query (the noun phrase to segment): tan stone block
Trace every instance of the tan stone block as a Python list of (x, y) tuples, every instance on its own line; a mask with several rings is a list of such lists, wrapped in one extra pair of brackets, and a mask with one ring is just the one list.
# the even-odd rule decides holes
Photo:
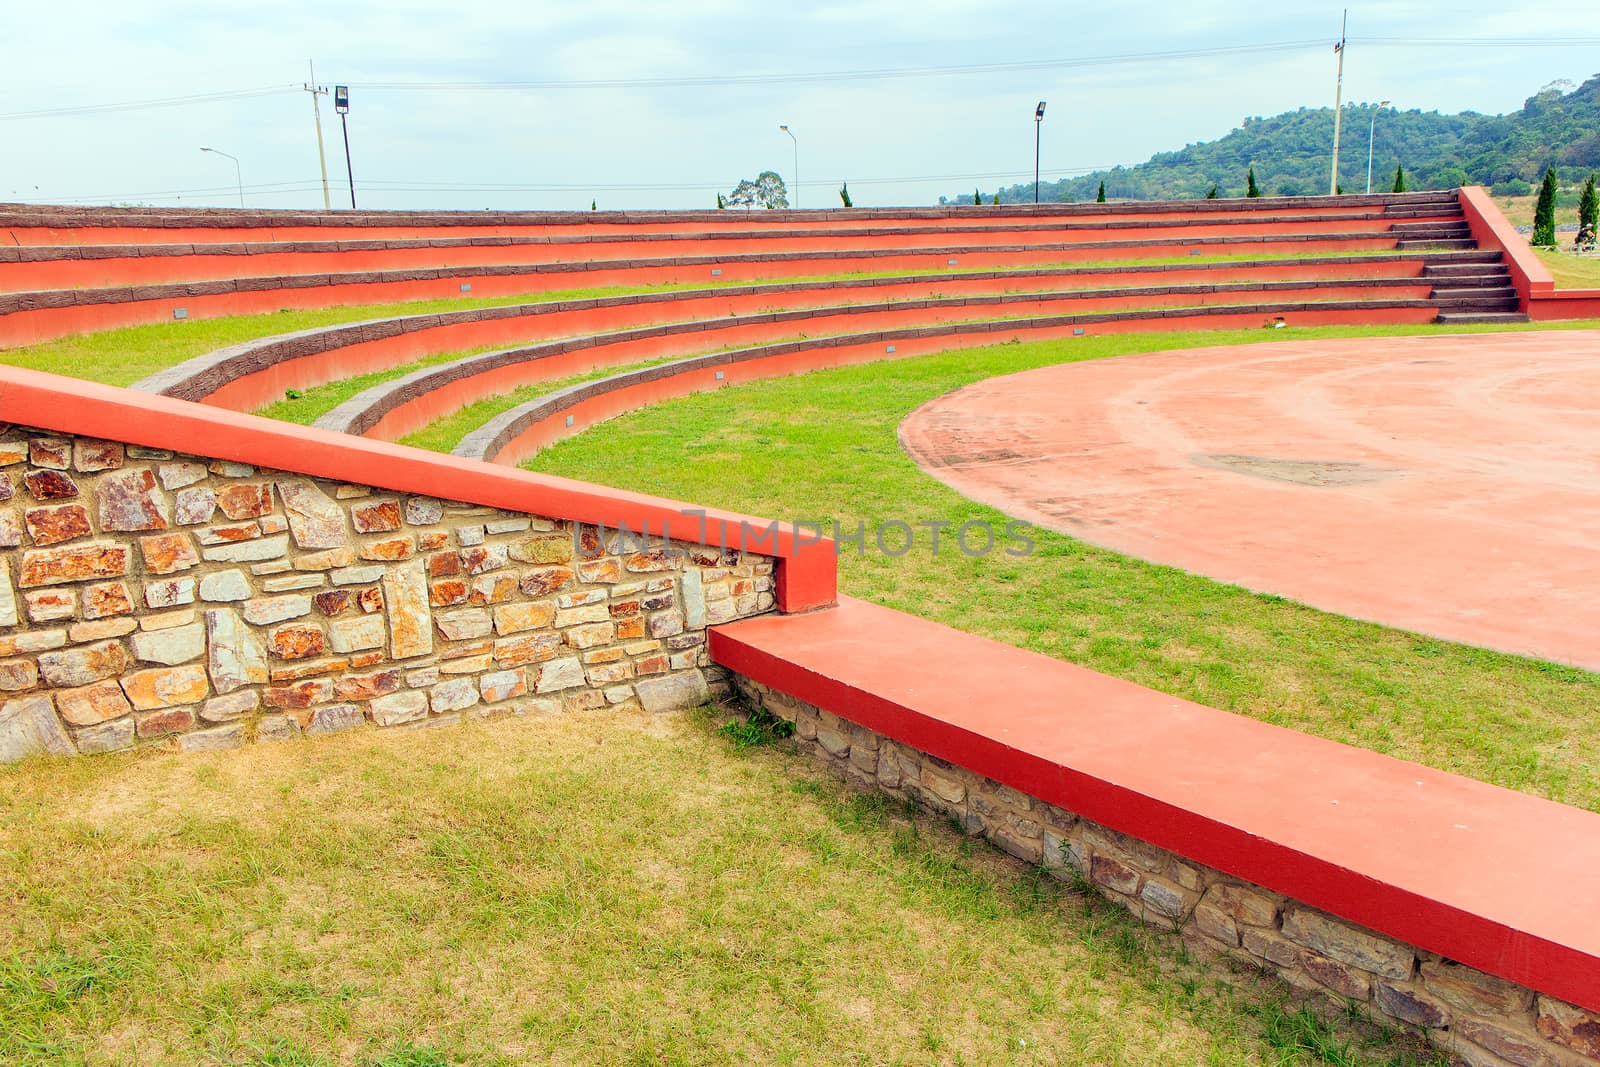
[(1284, 937), (1329, 958), (1348, 963), (1381, 977), (1392, 979), (1410, 979), (1415, 963), (1415, 953), (1413, 949), (1359, 927), (1305, 907), (1295, 906), (1285, 910), (1282, 930)]
[(132, 707), (116, 680), (107, 680), (79, 688), (62, 690), (55, 693), (56, 705), (63, 719), (69, 724), (75, 726), (92, 726), (127, 714), (132, 711)]
[(377, 615), (365, 615), (347, 619), (341, 619), (330, 622), (328, 632), (330, 646), (335, 653), (346, 653), (381, 648), (388, 638), (382, 617)]
[(381, 727), (392, 726), (427, 718), (430, 701), (425, 693), (413, 689), (385, 695), (372, 700), (369, 706), (369, 714), (373, 723)]
[(154, 472), (146, 467), (118, 471), (102, 476), (94, 487), (101, 529), (107, 531), (141, 531), (166, 529), (169, 523), (168, 505), (158, 489)]
[(516, 667), (553, 658), (561, 647), (561, 637), (553, 633), (538, 633), (498, 640), (494, 644), (493, 655), (496, 662), (503, 667)]
[(287, 682), (308, 678), (340, 673), (350, 668), (352, 661), (345, 657), (331, 657), (323, 659), (304, 661), (293, 661), (274, 667), (270, 672), (270, 680), (276, 683)]
[(351, 508), (351, 516), (354, 527), (358, 533), (375, 533), (388, 532), (400, 529), (402, 525), (401, 507), (398, 501), (392, 498), (371, 501)]
[(443, 662), (439, 665), (440, 674), (445, 675), (456, 676), (470, 674), (477, 674), (494, 668), (492, 656), (487, 653)]
[(930, 762), (923, 764), (921, 775), (921, 786), (949, 804), (960, 804), (966, 799), (966, 785), (960, 778), (944, 771)]
[(1348, 964), (1322, 956), (1306, 949), (1301, 955), (1301, 965), (1308, 976), (1343, 997), (1363, 1002), (1369, 1000), (1372, 990), (1372, 981), (1366, 973)]
[(125, 647), (118, 641), (104, 641), (91, 645), (42, 653), (38, 659), (40, 671), (50, 685), (56, 687), (82, 686), (120, 674), (130, 662)]
[(390, 638), (390, 653), (397, 660), (430, 653), (433, 648), (433, 628), (426, 581), (421, 563), (410, 562), (388, 569), (383, 578), (383, 593)]
[[(1431, 996), (1414, 983), (1397, 983), (1378, 981), (1373, 1000), (1384, 1013), (1416, 1026), (1435, 1029), (1447, 1026), (1450, 1018), (1448, 1008), (1444, 1003)], [(1323, 980), (1319, 974), (1313, 973), (1313, 977)]]
[(262, 532), (259, 524), (255, 519), (247, 522), (217, 525), (198, 531), (197, 536), (200, 544), (208, 546), (233, 543), (254, 539), (260, 536)]
[(1451, 1032), (1491, 1052), (1499, 1062), (1513, 1064), (1517, 1067), (1566, 1067), (1557, 1057), (1552, 1046), (1530, 1028), (1505, 1020), (1492, 1020), (1470, 1016), (1459, 1016), (1451, 1024)]
[(619, 582), (623, 578), (622, 562), (616, 558), (605, 558), (579, 564), (578, 575), (585, 583), (606, 584)]
[(505, 670), (485, 674), (477, 680), (483, 700), (488, 703), (494, 703), (525, 695), (528, 691), (527, 681), (523, 671)]
[(602, 604), (594, 604), (556, 610), (555, 624), (559, 629), (575, 625), (608, 622), (611, 617), (606, 605)]
[(246, 483), (236, 482), (224, 486), (216, 491), (216, 504), (230, 520), (254, 519), (272, 512), (273, 503), (270, 484), (265, 482)]
[(293, 683), (288, 685), (267, 688), (261, 695), (266, 707), (277, 709), (305, 709), (317, 704), (331, 702), (335, 697), (335, 683), (329, 678), (318, 678)]
[(1142, 875), (1140, 871), (1114, 856), (1097, 851), (1091, 854), (1089, 869), (1089, 878), (1096, 884), (1123, 894), (1132, 895), (1138, 892)]
[(293, 566), (296, 571), (328, 571), (349, 567), (355, 560), (355, 551), (347, 546), (298, 556), (293, 561)]
[(265, 648), (259, 639), (232, 608), (209, 609), (204, 614), (208, 640), (208, 669), (219, 694), (227, 694), (246, 685), (268, 682), (269, 676)]
[(311, 482), (303, 479), (282, 479), (275, 482), (289, 522), (291, 535), (300, 549), (336, 549), (346, 544), (347, 534), (345, 513), (337, 503)]
[(550, 626), (555, 618), (555, 608), (548, 602), (537, 601), (502, 605), (493, 609), (494, 628), (496, 632), (502, 636), (523, 631)]
[(0, 691), (13, 692), (34, 688), (37, 684), (39, 676), (36, 663), (27, 659), (0, 661)]
[(617, 621), (615, 631), (617, 640), (632, 640), (646, 637), (646, 624), (644, 618), (630, 618)]
[(348, 701), (365, 700), (399, 691), (403, 685), (403, 672), (396, 667), (366, 675), (352, 675), (340, 678), (335, 681), (335, 690), (339, 699)]
[(32, 622), (45, 622), (73, 618), (77, 612), (77, 592), (71, 589), (49, 588), (41, 590), (28, 591), (24, 596), (28, 617)]
[(200, 709), (200, 718), (209, 722), (221, 722), (233, 720), (257, 710), (260, 703), (259, 694), (254, 690), (243, 690), (223, 696), (213, 697), (205, 702)]
[(146, 631), (157, 631), (187, 625), (197, 620), (197, 614), (194, 608), (190, 607), (144, 615), (138, 621), (139, 627)]
[(611, 642), (616, 637), (613, 623), (605, 622), (575, 627), (565, 632), (564, 637), (567, 644), (576, 649), (587, 649)]
[(122, 688), (136, 710), (145, 710), (198, 703), (210, 695), (205, 668), (196, 664), (139, 671), (124, 675), (121, 680)]
[(471, 604), (479, 606), (501, 604), (509, 601), (516, 595), (518, 588), (518, 579), (513, 575), (485, 575), (474, 578), (471, 582), (469, 600)]
[(360, 545), (359, 554), (361, 559), (372, 561), (397, 561), (411, 558), (415, 553), (415, 544), (409, 536), (403, 536), (364, 542)]
[(519, 541), (509, 546), (509, 554), (511, 558), (521, 562), (544, 564), (566, 563), (573, 558), (573, 546), (571, 538), (557, 535), (530, 538)]
[(1208, 898), (1195, 908), (1192, 918), (1194, 926), (1206, 936), (1231, 947), (1237, 947), (1241, 944), (1240, 932), (1235, 920), (1228, 912), (1211, 904)]
[(586, 679), (591, 686), (602, 686), (614, 684), (634, 677), (632, 664), (627, 662), (612, 663), (587, 668), (585, 672)]
[(1530, 1006), (1532, 994), (1526, 988), (1449, 960), (1426, 960), (1421, 963), (1420, 974), (1424, 986), (1446, 1003), (1463, 1013), (1497, 1016), (1515, 1014)]

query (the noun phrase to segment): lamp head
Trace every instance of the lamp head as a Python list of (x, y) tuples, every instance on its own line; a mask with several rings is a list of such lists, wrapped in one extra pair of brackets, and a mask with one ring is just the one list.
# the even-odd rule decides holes
[(1038, 102), (1035, 114), (1036, 123), (1042, 121), (1045, 112), (1046, 102), (1042, 100)]

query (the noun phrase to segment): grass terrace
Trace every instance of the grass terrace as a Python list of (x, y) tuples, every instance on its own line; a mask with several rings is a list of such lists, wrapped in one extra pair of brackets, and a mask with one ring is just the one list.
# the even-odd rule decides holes
[[(643, 293), (725, 288), (756, 284), (839, 281), (897, 277), (905, 272), (887, 271), (810, 275), (746, 281), (715, 279), (691, 282), (546, 291), (493, 297), (457, 298), (312, 309), (285, 309), (268, 314), (193, 319), (126, 327), (8, 349), (0, 349), (0, 363), (125, 386), (172, 365), (227, 346), (300, 330), (396, 316), (428, 314), (528, 303), (543, 303)], [(1299, 259), (1299, 253), (1285, 253), (1166, 257), (1056, 264), (1026, 269), (1070, 269), (1084, 266), (1118, 268), (1186, 263), (1193, 264)], [(1025, 284), (1011, 290), (1016, 292), (1098, 287), (1092, 282), (1080, 286)], [(1394, 254), (1392, 250), (1325, 253), (1331, 259)], [(937, 271), (952, 274), (985, 273), (993, 268), (960, 266)], [(416, 369), (420, 363), (393, 371), (396, 375)], [(457, 351), (439, 359), (455, 358), (467, 353)], [(932, 290), (918, 299), (941, 297)], [(372, 379), (363, 389), (382, 379)]]

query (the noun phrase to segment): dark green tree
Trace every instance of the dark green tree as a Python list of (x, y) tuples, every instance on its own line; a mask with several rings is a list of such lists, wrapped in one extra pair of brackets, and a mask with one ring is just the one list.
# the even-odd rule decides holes
[(1575, 244), (1578, 248), (1592, 250), (1597, 244), (1597, 230), (1600, 230), (1600, 202), (1597, 198), (1596, 186), (1597, 176), (1594, 172), (1590, 174), (1583, 188), (1579, 205), (1579, 229)]
[(1247, 182), (1246, 197), (1255, 198), (1262, 196), (1257, 183), (1253, 165), (1249, 169), (1247, 175)]
[(983, 204), (981, 190), (975, 189), (973, 196), (973, 204), (979, 206)]
[(591, 211), (597, 211), (597, 201), (592, 199), (591, 204)]
[(1557, 192), (1557, 183), (1555, 167), (1547, 167), (1535, 207), (1533, 230), (1531, 244), (1538, 246), (1554, 246), (1556, 242), (1555, 207)]
[(1408, 189), (1402, 165), (1397, 163), (1392, 190), (1392, 192), (1399, 193), (1403, 193), (1408, 191)]
[(1206, 199), (1217, 199), (1219, 191), (1217, 184), (1213, 183), (1206, 195)]
[(841, 184), (839, 194), (844, 208), (853, 208), (853, 202), (848, 190), (847, 181)]
[(1096, 202), (1102, 203), (1106, 202), (1105, 187), (1103, 179), (1099, 184)]
[(997, 190), (992, 199), (991, 204), (995, 206), (999, 205), (1001, 201), (999, 191)]
[(720, 192), (716, 196), (716, 205), (718, 210), (724, 210), (726, 207), (726, 200)]

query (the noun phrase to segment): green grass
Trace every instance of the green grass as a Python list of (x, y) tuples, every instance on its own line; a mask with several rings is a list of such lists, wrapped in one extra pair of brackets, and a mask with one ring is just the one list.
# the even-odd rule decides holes
[(1568, 251), (1553, 251), (1536, 248), (1535, 253), (1551, 271), (1558, 289), (1589, 288), (1600, 288), (1600, 256), (1581, 256)]
[(0, 769), (0, 1061), (10, 1067), (211, 1064), (388, 1067), (509, 1067), (520, 1064), (1152, 1064), (1266, 1065), (1434, 1062), (1390, 1033), (1300, 1012), (1275, 982), (1190, 960), (1175, 937), (879, 796), (852, 792), (784, 743), (739, 746), (717, 735), (716, 719), (606, 712), (412, 732), (372, 732), (178, 759), (158, 752), (27, 763)]
[[(905, 557), (847, 553), (839, 560), (842, 591), (1210, 705), (1593, 810), (1600, 810), (1600, 675), (1445, 642), (1344, 618), (1103, 550), (1061, 535), (1036, 530), (1037, 550), (1026, 558), (930, 553), (925, 535)], [(1292, 338), (1445, 332), (1436, 327), (1374, 327), (1091, 337), (1026, 345), (1006, 345), (827, 371), (683, 398), (613, 421), (550, 448), (526, 465), (534, 469), (780, 519), (875, 524), (886, 520), (1006, 523), (1005, 515), (966, 499), (920, 471), (898, 446), (897, 425), (917, 405), (967, 383), (1031, 367), (1147, 350)]]

